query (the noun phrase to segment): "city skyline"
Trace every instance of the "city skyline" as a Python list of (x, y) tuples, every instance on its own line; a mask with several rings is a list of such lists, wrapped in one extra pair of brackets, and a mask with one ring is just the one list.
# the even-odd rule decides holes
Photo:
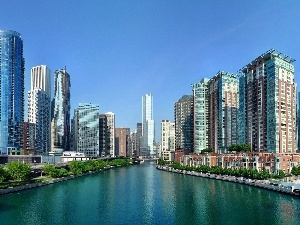
[[(297, 72), (300, 57), (298, 49), (300, 35), (296, 26), (300, 20), (297, 10), (300, 3), (296, 1), (281, 1), (264, 2), (256, 1), (241, 3), (233, 0), (230, 5), (218, 1), (204, 2), (192, 1), (185, 4), (178, 1), (167, 1), (163, 3), (158, 1), (144, 2), (135, 1), (115, 4), (107, 2), (93, 2), (89, 4), (78, 2), (52, 2), (42, 3), (33, 1), (26, 3), (15, 1), (5, 1), (2, 5), (3, 12), (0, 16), (2, 30), (14, 30), (21, 33), (24, 44), (25, 72), (25, 93), (29, 90), (30, 82), (30, 69), (37, 65), (46, 65), (53, 71), (66, 66), (72, 77), (71, 115), (80, 102), (94, 102), (100, 105), (101, 113), (114, 112), (116, 116), (116, 127), (130, 127), (132, 131), (138, 122), (136, 118), (140, 118), (140, 96), (151, 92), (155, 98), (154, 106), (155, 112), (154, 118), (157, 131), (161, 120), (166, 119), (174, 121), (173, 104), (183, 95), (192, 93), (190, 85), (199, 81), (205, 77), (211, 77), (218, 71), (222, 70), (235, 73), (255, 57), (272, 48), (284, 53), (296, 59), (295, 66), (295, 81), (299, 83)], [(53, 73), (50, 82), (54, 82)], [(155, 138), (159, 140), (159, 131)], [(80, 17), (73, 16), (80, 14)], [(36, 9), (33, 13), (32, 8)], [(114, 92), (109, 91), (113, 88)]]

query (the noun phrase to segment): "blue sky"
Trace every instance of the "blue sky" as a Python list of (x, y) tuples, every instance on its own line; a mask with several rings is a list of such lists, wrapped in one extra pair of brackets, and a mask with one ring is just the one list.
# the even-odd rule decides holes
[(52, 83), (54, 70), (66, 67), (71, 77), (71, 102), (72, 112), (79, 104), (88, 102), (100, 105), (100, 113), (111, 111), (116, 114), (116, 127), (128, 127), (134, 130), (137, 122), (141, 122), (142, 95), (151, 92), (154, 97), (154, 118), (156, 122), (157, 139), (160, 143), (160, 123), (162, 119), (174, 120), (174, 103), (183, 95), (192, 93), (191, 84), (199, 81), (204, 77), (211, 78), (220, 70), (235, 73), (248, 63), (269, 49), (273, 48), (295, 59), (296, 82), (299, 83), (300, 57), (300, 1), (296, 0), (277, 1), (205, 0), (186, 1), (168, 0), (105, 1), (53, 0), (49, 1), (35, 0), (1, 0), (0, 29), (10, 29), (21, 33), (24, 43), (26, 96), (30, 85), (30, 69), (34, 66), (44, 64), (52, 70)]

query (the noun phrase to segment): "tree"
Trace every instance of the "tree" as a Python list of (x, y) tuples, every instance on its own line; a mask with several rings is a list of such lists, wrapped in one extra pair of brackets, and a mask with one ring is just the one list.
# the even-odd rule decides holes
[(12, 162), (6, 165), (6, 168), (8, 173), (11, 178), (18, 181), (21, 181), (29, 179), (31, 174), (31, 167), (27, 164), (15, 161)]
[(251, 151), (251, 145), (247, 144), (235, 144), (231, 145), (228, 149), (228, 151), (232, 151), (231, 152), (233, 151), (240, 152), (246, 152)]
[(243, 143), (245, 144), (240, 144), (240, 147), (241, 151), (246, 152), (251, 151), (251, 145), (247, 144)]
[(1, 182), (5, 181), (8, 177), (7, 171), (1, 166), (0, 167), (0, 182)]
[(54, 165), (50, 164), (46, 164), (48, 165), (44, 165), (42, 169), (43, 172), (47, 175), (51, 176), (51, 175), (55, 170), (56, 169)]
[(296, 176), (299, 175), (300, 175), (300, 167), (296, 167), (294, 166), (291, 171), (292, 174)]
[(239, 151), (239, 147), (238, 144), (234, 144), (230, 146), (229, 145), (228, 151), (232, 152), (233, 151)]
[(160, 158), (158, 160), (158, 165), (166, 165), (168, 163), (166, 161)]
[(211, 148), (207, 148), (202, 150), (201, 149), (201, 153), (211, 153), (215, 151)]
[(84, 170), (84, 166), (83, 162), (74, 160), (75, 161), (71, 161), (69, 165), (69, 168), (71, 173), (76, 175), (78, 174), (82, 174)]

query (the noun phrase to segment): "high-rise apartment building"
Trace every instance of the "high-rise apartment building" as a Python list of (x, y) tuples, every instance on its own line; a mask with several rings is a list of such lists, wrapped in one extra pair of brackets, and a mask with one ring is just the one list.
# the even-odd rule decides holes
[(208, 85), (208, 99), (209, 105), (208, 109), (209, 113), (209, 118), (208, 122), (209, 128), (209, 146), (214, 149), (215, 152), (223, 152), (227, 150), (227, 148), (234, 144), (238, 144), (238, 109), (239, 97), (238, 93), (239, 89), (239, 85), (237, 75), (231, 73), (220, 71), (213, 78), (209, 80)]
[(201, 81), (192, 85), (193, 90), (194, 106), (194, 139), (193, 137), (194, 143), (194, 153), (198, 154), (199, 153), (203, 150), (208, 148), (209, 146), (209, 128), (208, 130), (209, 113), (208, 106), (209, 108), (208, 99), (208, 85), (209, 79), (205, 78), (204, 77)]
[(112, 112), (108, 112), (106, 113), (105, 113), (107, 120), (106, 143), (106, 154), (112, 157), (115, 157), (116, 153), (115, 155), (115, 114)]
[(136, 130), (136, 152), (137, 150), (136, 155), (139, 156), (140, 156), (140, 152), (142, 145), (142, 139), (143, 127), (142, 123), (137, 123)]
[(39, 66), (31, 68), (31, 88), (28, 94), (28, 122), (35, 125), (35, 132), (34, 136), (35, 142), (35, 154), (46, 154), (51, 151), (50, 145), (51, 131), (51, 89), (50, 72), (49, 68), (44, 65)]
[(137, 156), (137, 134), (136, 130), (130, 134), (131, 144), (132, 156)]
[(155, 123), (153, 117), (153, 94), (149, 93), (142, 96), (142, 127), (143, 125), (142, 134), (142, 150), (139, 154), (146, 156), (151, 156), (156, 157), (156, 148), (154, 147), (155, 137)]
[(23, 57), (23, 41), (20, 34), (18, 32), (7, 30), (0, 30), (0, 106), (0, 154), (7, 154), (10, 149), (21, 149), (23, 146), (23, 132), (24, 110), (24, 63), (25, 61)]
[(107, 130), (108, 132), (107, 125), (107, 118), (105, 114), (100, 114), (99, 117), (99, 151), (101, 156), (106, 156), (107, 154), (106, 146), (107, 136)]
[(87, 103), (80, 103), (78, 108), (74, 110), (73, 126), (75, 130), (73, 133), (75, 135), (74, 139), (75, 143), (75, 149), (73, 150), (80, 152), (85, 153), (86, 156), (100, 156), (99, 149), (99, 105)]
[(240, 70), (240, 84), (239, 93), (240, 97), (239, 110), (239, 139), (240, 143), (247, 143), (251, 145), (253, 151), (266, 151), (276, 153), (293, 153), (297, 150), (296, 101), (296, 85), (294, 79), (294, 68), (293, 63), (295, 60), (273, 49), (271, 49), (254, 60)]
[(165, 160), (170, 161), (174, 161), (171, 159), (175, 156), (172, 157), (172, 153), (173, 155), (175, 151), (175, 123), (171, 122), (168, 120), (162, 120), (161, 125), (161, 157)]
[(115, 154), (118, 156), (124, 157), (131, 156), (131, 151), (130, 153), (131, 148), (130, 135), (130, 128), (116, 128), (115, 131)]
[(28, 155), (30, 154), (34, 155), (36, 154), (35, 149), (36, 145), (35, 138), (36, 133), (35, 128), (36, 128), (35, 124), (27, 122), (24, 122), (23, 131), (23, 153), (24, 155)]
[(183, 97), (176, 102), (174, 107), (175, 119), (175, 149), (181, 149), (185, 151), (186, 152), (192, 152), (193, 150), (193, 112), (194, 108), (193, 104), (193, 95), (184, 95)]
[(66, 151), (70, 149), (70, 89), (71, 85), (70, 80), (70, 76), (65, 69), (55, 70), (54, 93), (54, 97), (52, 105), (53, 109), (52, 116), (53, 116), (51, 124), (51, 130), (52, 128), (51, 137), (51, 146), (52, 150), (57, 151)]

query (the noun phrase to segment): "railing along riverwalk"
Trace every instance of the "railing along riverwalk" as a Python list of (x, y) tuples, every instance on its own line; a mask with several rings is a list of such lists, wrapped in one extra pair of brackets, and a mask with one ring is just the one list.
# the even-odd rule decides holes
[(294, 192), (294, 187), (292, 186), (286, 186), (279, 184), (273, 184), (268, 180), (261, 180), (247, 179), (242, 177), (238, 177), (226, 175), (222, 175), (205, 173), (193, 171), (189, 171), (176, 169), (172, 168), (173, 167), (157, 165), (157, 169), (175, 173), (188, 175), (206, 178), (221, 180), (225, 181), (238, 183), (242, 184), (270, 190), (296, 196), (300, 196), (298, 192)]

